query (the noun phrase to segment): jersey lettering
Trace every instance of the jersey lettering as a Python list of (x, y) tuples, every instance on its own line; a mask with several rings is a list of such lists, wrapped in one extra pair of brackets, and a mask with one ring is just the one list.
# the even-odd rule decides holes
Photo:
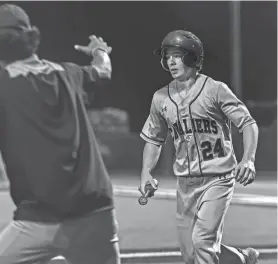
[(193, 128), (194, 133), (198, 132), (197, 131), (195, 123), (196, 119), (191, 119), (191, 123)]
[(188, 134), (192, 134), (192, 129), (187, 126), (187, 119), (183, 119), (183, 121), (185, 128), (185, 133)]
[(211, 133), (210, 125), (210, 121), (206, 119), (203, 119), (204, 127), (204, 133)]
[(204, 131), (202, 127), (202, 120), (201, 119), (197, 119), (195, 120), (197, 127), (197, 132), (199, 133), (203, 133)]
[(216, 121), (212, 120), (211, 122), (212, 130), (213, 133), (216, 134), (218, 133), (217, 125)]
[(173, 129), (177, 134), (177, 138), (179, 136), (183, 136), (184, 134), (184, 132), (182, 126), (179, 121), (173, 124)]
[(172, 125), (173, 126), (169, 128), (170, 132), (175, 140), (177, 140), (179, 136), (180, 137), (184, 136), (186, 134), (192, 134), (192, 130), (195, 133), (203, 133), (214, 134), (218, 134), (218, 129), (217, 124), (215, 120), (205, 119), (201, 119), (195, 118), (191, 119), (183, 118), (182, 121), (184, 125), (184, 131), (183, 129), (180, 122), (178, 121)]

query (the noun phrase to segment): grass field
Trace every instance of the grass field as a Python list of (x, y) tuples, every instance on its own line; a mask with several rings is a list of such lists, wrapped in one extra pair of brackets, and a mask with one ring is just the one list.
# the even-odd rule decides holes
[[(175, 208), (176, 210), (175, 200), (171, 199), (151, 199), (146, 206), (140, 206), (137, 201), (137, 197), (124, 197), (116, 194), (116, 208), (120, 231), (119, 232), (121, 253), (136, 252), (140, 252), (178, 250), (177, 237), (175, 223)], [(226, 217), (225, 224), (225, 229), (223, 239), (223, 243), (242, 247), (252, 246), (258, 248), (275, 248), (277, 245), (277, 207), (273, 206), (256, 206), (232, 204)], [(4, 227), (12, 217), (13, 204), (7, 191), (2, 191), (0, 194), (0, 208), (1, 212), (0, 219), (0, 229)], [(266, 259), (269, 257), (265, 257), (259, 264), (272, 264), (277, 263), (272, 254), (271, 259)], [(183, 263), (174, 258), (170, 257), (158, 263)], [(151, 263), (156, 263), (152, 260), (142, 260), (135, 262), (140, 264)], [(134, 263), (133, 261), (127, 262), (123, 259), (123, 263)], [(55, 264), (60, 262), (52, 262)]]
[[(132, 197), (116, 197), (116, 205), (117, 217), (119, 222), (120, 232), (119, 231), (121, 249), (125, 251), (144, 250), (155, 250), (173, 248), (178, 248), (175, 223), (175, 200), (150, 200), (146, 206), (139, 206), (136, 198)], [(260, 207), (237, 205), (232, 205), (229, 210), (226, 217), (224, 234), (223, 238), (223, 242), (231, 245), (246, 246), (267, 247), (276, 246), (277, 240), (277, 209), (274, 207)], [(13, 205), (8, 194), (2, 192), (0, 198), (0, 207), (1, 211), (0, 228), (4, 226), (12, 218)]]
[[(125, 250), (158, 250), (164, 248), (178, 248), (175, 223), (175, 201), (162, 200), (153, 200), (149, 202), (147, 206), (142, 207), (138, 206), (137, 199), (126, 197), (118, 197), (116, 200), (117, 215), (120, 227), (121, 248)], [(277, 213), (276, 208), (272, 208), (237, 206), (231, 206), (226, 217), (224, 234), (223, 238), (223, 242), (230, 245), (266, 247), (276, 245), (277, 239)]]

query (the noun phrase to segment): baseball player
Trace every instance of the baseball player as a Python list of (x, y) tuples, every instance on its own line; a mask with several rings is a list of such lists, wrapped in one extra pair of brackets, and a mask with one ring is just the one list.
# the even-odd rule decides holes
[(2, 68), (0, 72), (0, 148), (10, 183), (11, 196), (16, 206), (13, 219), (6, 229), (0, 233), (0, 264), (45, 264), (58, 255), (63, 255), (70, 264), (120, 264), (114, 205), (111, 182), (105, 167), (88, 117), (83, 99), (85, 84), (103, 82), (111, 79), (111, 63), (109, 55), (111, 48), (100, 38), (91, 35), (89, 46), (75, 46), (76, 50), (83, 52), (92, 58), (92, 64), (83, 67), (72, 63), (56, 63), (40, 59), (36, 54), (40, 41), (38, 29), (30, 24), (29, 16), (17, 5), (8, 4), (0, 6), (0, 52)]
[[(246, 107), (232, 92), (225, 83), (200, 73), (202, 67), (204, 55), (203, 46), (199, 38), (190, 32), (182, 30), (174, 30), (165, 37), (160, 48), (155, 50), (155, 54), (160, 55), (162, 67), (171, 74), (173, 81), (161, 89), (155, 92), (152, 101), (149, 115), (141, 132), (141, 136), (146, 142), (143, 153), (143, 164), (140, 189), (142, 194), (146, 183), (153, 183), (153, 178), (151, 174), (159, 158), (162, 146), (166, 140), (168, 133), (172, 136), (176, 152), (173, 168), (177, 179), (177, 223), (179, 243), (183, 258), (186, 264), (223, 264), (234, 263), (255, 264), (258, 260), (258, 252), (251, 247), (243, 250), (225, 246), (221, 244), (224, 218), (232, 198), (235, 182), (239, 182), (245, 186), (253, 181), (255, 177), (255, 169), (254, 164), (258, 138), (258, 128), (255, 121), (250, 115)], [(231, 121), (243, 134), (244, 153), (242, 160), (238, 165), (233, 149), (231, 130)]]

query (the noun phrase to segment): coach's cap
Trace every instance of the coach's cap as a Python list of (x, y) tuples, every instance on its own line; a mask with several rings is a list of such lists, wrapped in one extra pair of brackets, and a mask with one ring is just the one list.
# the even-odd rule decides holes
[(12, 4), (5, 4), (0, 6), (0, 29), (2, 28), (7, 29), (11, 28), (12, 29), (26, 29), (31, 27), (30, 19), (29, 18), (26, 12), (20, 7), (16, 5)]

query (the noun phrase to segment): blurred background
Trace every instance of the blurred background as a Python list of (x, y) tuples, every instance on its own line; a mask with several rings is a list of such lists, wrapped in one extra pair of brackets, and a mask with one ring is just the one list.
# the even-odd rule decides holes
[[(73, 47), (76, 44), (86, 45), (91, 34), (103, 37), (113, 49), (111, 56), (113, 67), (112, 82), (101, 89), (95, 88), (94, 93), (87, 98), (90, 117), (98, 138), (104, 159), (118, 194), (116, 200), (120, 227), (121, 247), (124, 252), (159, 250), (165, 248), (173, 250), (177, 248), (174, 220), (175, 205), (173, 199), (163, 201), (155, 200), (143, 209), (138, 207), (135, 193), (139, 180), (144, 142), (138, 136), (148, 115), (153, 93), (171, 80), (170, 75), (161, 68), (159, 60), (152, 52), (154, 48), (160, 46), (163, 38), (170, 31), (177, 29), (185, 29), (193, 32), (203, 41), (205, 52), (203, 73), (228, 84), (234, 92), (248, 107), (260, 127), (260, 135), (256, 161), (257, 183), (246, 189), (239, 187), (238, 192), (241, 196), (252, 195), (261, 197), (261, 203), (234, 203), (227, 217), (228, 222), (224, 237), (230, 244), (247, 246), (251, 244), (264, 249), (277, 247), (277, 200), (267, 203), (267, 197), (277, 197), (277, 14), (277, 1), (248, 1), (240, 2), (218, 1), (174, 2), (143, 1), (135, 2), (101, 1), (89, 2), (77, 1), (21, 2), (15, 2), (27, 11), (33, 24), (40, 28), (42, 39), (39, 56), (52, 61), (71, 61), (82, 65), (90, 62), (86, 56), (75, 51)], [(157, 178), (162, 182), (162, 187), (170, 191), (174, 188), (175, 179), (172, 172), (173, 146), (169, 140), (165, 146), (156, 170)], [(241, 159), (242, 149), (242, 136), (233, 128), (233, 137), (237, 158)], [(124, 187), (133, 189), (128, 197), (123, 197), (119, 194)], [(150, 223), (143, 219), (145, 214), (155, 213), (154, 220)], [(134, 208), (138, 210), (139, 219), (129, 214), (127, 208)], [(169, 229), (158, 223), (160, 219), (169, 220)], [(245, 223), (234, 224), (239, 217), (245, 218)], [(170, 214), (164, 213), (168, 205)], [(246, 231), (246, 237), (242, 235)]]
[[(141, 163), (141, 152), (143, 141), (137, 137), (148, 115), (153, 93), (171, 80), (170, 75), (161, 68), (159, 60), (152, 52), (155, 47), (160, 46), (163, 38), (170, 31), (177, 29), (185, 29), (193, 32), (202, 40), (205, 50), (203, 73), (226, 83), (249, 108), (261, 128), (260, 143), (257, 158), (257, 170), (276, 170), (277, 164), (276, 145), (277, 53), (277, 3), (273, 1), (219, 2), (200, 1), (192, 2), (187, 1), (181, 2), (134, 1), (112, 2), (100, 1), (94, 2), (64, 1), (28, 2), (16, 2), (28, 12), (34, 25), (40, 28), (42, 36), (42, 41), (39, 56), (56, 61), (71, 61), (82, 64), (89, 63), (89, 58), (73, 49), (74, 44), (88, 44), (88, 35), (93, 34), (103, 37), (112, 47), (113, 79), (109, 86), (98, 89), (88, 98), (90, 111), (99, 110), (92, 115), (102, 115), (98, 122), (111, 124), (114, 135), (113, 139), (107, 138), (100, 139), (103, 143), (107, 143), (112, 153), (106, 162), (108, 167), (112, 169), (140, 169)], [(236, 135), (235, 142), (236, 151), (240, 154), (241, 147)], [(105, 108), (111, 108), (106, 115), (102, 113)], [(122, 131), (130, 132), (122, 137)], [(131, 144), (121, 144), (129, 140)], [(171, 158), (170, 164), (166, 163), (171, 171)], [(119, 149), (118, 145), (127, 146)], [(117, 151), (117, 158), (112, 154)], [(108, 155), (108, 149), (104, 152)]]

